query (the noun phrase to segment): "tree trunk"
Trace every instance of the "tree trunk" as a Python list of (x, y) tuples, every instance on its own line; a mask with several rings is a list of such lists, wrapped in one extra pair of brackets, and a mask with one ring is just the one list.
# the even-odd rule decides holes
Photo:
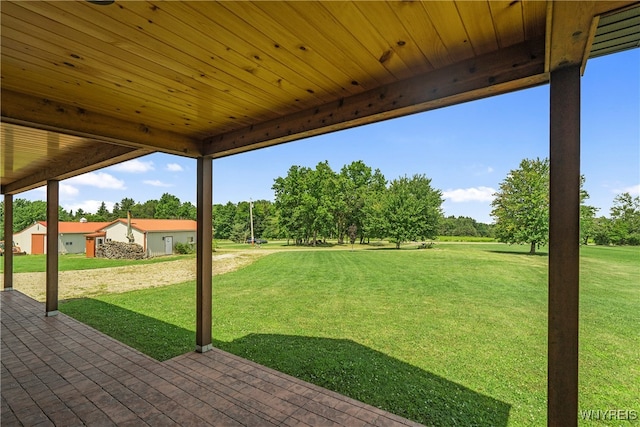
[(529, 254), (532, 255), (534, 255), (536, 252), (536, 242), (531, 242), (530, 250)]

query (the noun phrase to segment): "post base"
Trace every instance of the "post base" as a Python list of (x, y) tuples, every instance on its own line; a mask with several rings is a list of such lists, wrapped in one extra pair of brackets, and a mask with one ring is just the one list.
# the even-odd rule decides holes
[(196, 346), (195, 351), (199, 353), (204, 353), (209, 351), (213, 349), (213, 348), (212, 344), (208, 344), (203, 346), (197, 345)]

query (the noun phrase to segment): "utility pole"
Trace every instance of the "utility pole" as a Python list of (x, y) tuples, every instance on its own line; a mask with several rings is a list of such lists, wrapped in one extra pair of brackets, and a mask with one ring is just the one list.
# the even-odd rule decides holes
[(254, 234), (253, 221), (253, 216), (252, 212), (253, 204), (251, 197), (250, 200), (250, 219), (251, 239), (251, 243), (253, 247), (255, 244)]

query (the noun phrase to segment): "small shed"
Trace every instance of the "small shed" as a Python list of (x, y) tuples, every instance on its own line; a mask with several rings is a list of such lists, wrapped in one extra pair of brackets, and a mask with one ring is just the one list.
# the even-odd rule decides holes
[[(140, 244), (144, 249), (148, 256), (156, 256), (169, 255), (174, 254), (175, 243), (195, 244), (197, 226), (197, 222), (193, 220), (171, 219), (133, 219), (131, 223), (131, 228), (135, 243)], [(102, 229), (106, 234), (106, 241), (113, 241), (128, 242), (127, 235), (127, 219), (119, 219), (110, 223)]]

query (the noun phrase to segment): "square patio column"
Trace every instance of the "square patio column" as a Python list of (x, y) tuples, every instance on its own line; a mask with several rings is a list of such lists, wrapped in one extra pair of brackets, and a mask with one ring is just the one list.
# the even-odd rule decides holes
[(548, 288), (548, 426), (577, 427), (578, 411), (578, 317), (579, 293), (580, 150), (580, 66), (576, 65), (552, 71), (550, 77), (550, 210)]
[(202, 353), (212, 349), (212, 177), (212, 159), (207, 157), (199, 157), (197, 161), (197, 215), (196, 258), (197, 268), (196, 291), (196, 351)]
[(9, 194), (4, 194), (4, 237), (5, 245), (3, 261), (4, 265), (4, 290), (13, 290), (13, 253), (12, 249), (13, 241), (13, 195)]
[(46, 303), (45, 301), (46, 316), (54, 316), (58, 314), (58, 261), (59, 199), (59, 181), (50, 179), (47, 183), (47, 210), (46, 251)]

